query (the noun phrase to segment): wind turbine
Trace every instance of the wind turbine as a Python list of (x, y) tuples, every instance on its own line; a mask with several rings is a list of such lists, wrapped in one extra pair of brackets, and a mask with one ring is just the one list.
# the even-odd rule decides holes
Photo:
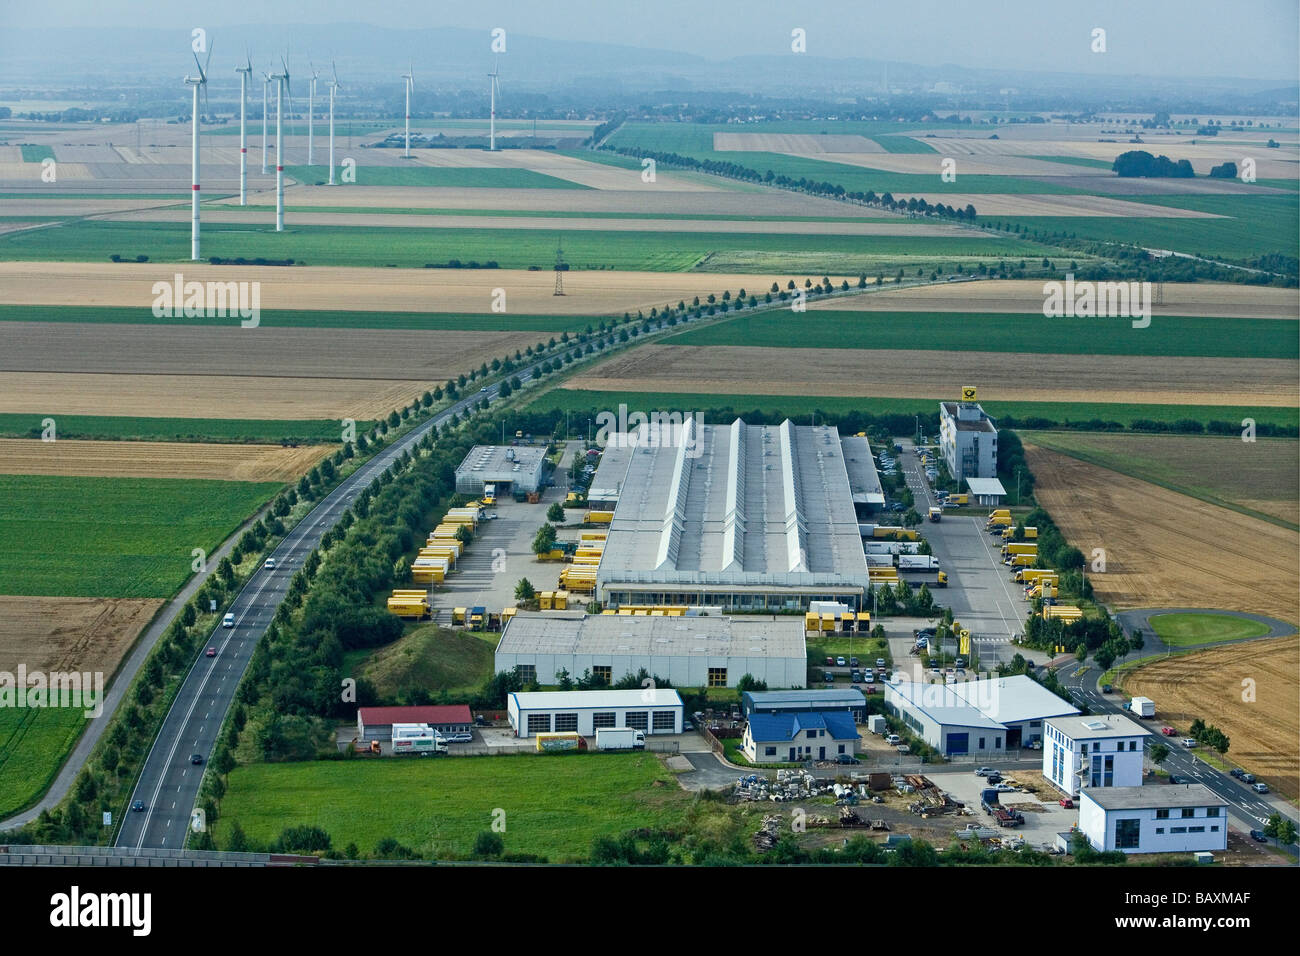
[(308, 143), (308, 166), (313, 165), (313, 138), (314, 116), (314, 96), (319, 75), (309, 59), (309, 68), (311, 72), (309, 83)]
[(405, 82), (405, 151), (404, 158), (410, 158), (410, 105), (411, 93), (414, 85), (413, 72), (413, 61), (409, 66), (407, 74), (403, 74), (403, 78)]
[[(200, 88), (204, 88), (204, 99), (206, 103), (206, 67), (198, 61), (197, 54), (192, 51), (198, 70), (198, 77), (185, 76), (184, 83), (193, 87), (192, 118), (192, 210), (191, 261), (200, 261), (200, 184), (199, 180), (200, 164)], [(206, 59), (210, 63), (211, 45)]]
[(496, 64), (494, 61), (493, 70), (489, 75), (490, 81), (490, 140), (489, 151), (495, 151), (495, 130), (496, 108), (496, 97), (499, 91), (499, 72)]
[(237, 67), (235, 71), (240, 74), (240, 206), (246, 205), (246, 185), (247, 175), (246, 168), (247, 164), (246, 157), (246, 114), (247, 84), (252, 74), (251, 57), (246, 54), (246, 67)]
[(336, 67), (332, 59), (331, 63), (332, 71), (332, 78), (328, 84), (329, 88), (329, 129), (330, 133), (329, 144), (329, 176), (328, 185), (335, 185), (334, 132), (334, 112), (336, 93), (340, 86), (337, 76)]
[(290, 77), (285, 58), (281, 56), (283, 72), (271, 76), (278, 81), (276, 103), (277, 108), (276, 131), (276, 232), (284, 231), (284, 171), (282, 149), (282, 122), (283, 100), (289, 88)]
[(262, 134), (261, 138), (262, 150), (262, 167), (261, 171), (264, 176), (267, 172), (267, 133), (268, 111), (268, 89), (274, 74), (264, 71), (263, 78)]

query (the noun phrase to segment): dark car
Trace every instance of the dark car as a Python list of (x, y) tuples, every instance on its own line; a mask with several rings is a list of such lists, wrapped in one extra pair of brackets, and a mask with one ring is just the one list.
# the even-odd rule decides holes
[(1242, 768), (1233, 768), (1230, 772), (1230, 776), (1238, 779), (1242, 778), (1245, 772)]
[(850, 657), (850, 663), (853, 668), (859, 667), (859, 659), (856, 657)]
[(991, 786), (1000, 783), (1003, 779), (999, 772), (994, 771), (986, 775), (985, 777), (987, 784)]
[(862, 763), (859, 759), (849, 754), (838, 754), (835, 761), (837, 764), (848, 765), (856, 765)]
[(1190, 781), (1186, 779), (1170, 773), (1169, 780), (1169, 784), (1178, 784), (1189, 783)]
[(1253, 784), (1256, 782), (1256, 778), (1254, 774), (1247, 772), (1243, 772), (1240, 778), (1245, 784)]
[(140, 812), (145, 810), (145, 805), (142, 800), (136, 799), (131, 805), (131, 810), (134, 812)]
[(190, 756), (190, 763), (194, 765), (199, 765), (203, 763), (204, 759), (203, 754), (195, 753)]
[(1250, 832), (1250, 837), (1257, 842), (1265, 843), (1268, 838), (1264, 832), (1258, 829), (1252, 829)]
[(825, 665), (829, 667), (831, 666), (835, 666), (835, 659), (829, 656), (825, 658)]
[(1110, 694), (1112, 691), (1112, 685), (1108, 684), (1104, 684), (1101, 689), (1104, 694)]

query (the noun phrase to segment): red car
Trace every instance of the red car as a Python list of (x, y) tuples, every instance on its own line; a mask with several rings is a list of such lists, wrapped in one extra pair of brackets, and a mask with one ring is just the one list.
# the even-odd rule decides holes
[(209, 647), (206, 652), (206, 656), (210, 658), (214, 658), (217, 654), (215, 647)]
[(1072, 799), (1067, 797), (1068, 798), (1062, 798), (1058, 801), (1061, 807), (1067, 809), (1074, 809), (1074, 804)]
[(1174, 727), (1166, 726), (1161, 727), (1161, 733), (1165, 736), (1175, 736), (1177, 732)]

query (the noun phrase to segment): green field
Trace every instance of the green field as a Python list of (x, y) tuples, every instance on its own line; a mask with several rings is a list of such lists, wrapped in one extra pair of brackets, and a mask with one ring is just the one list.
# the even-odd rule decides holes
[[(588, 219), (698, 221), (730, 221), (745, 222), (754, 221), (754, 216), (733, 214), (711, 214), (579, 211), (528, 209), (488, 209), (358, 206), (308, 206), (286, 205), (286, 213), (296, 212), (430, 216), (497, 217), (555, 219)], [(896, 216), (780, 216), (764, 215), (760, 221), (768, 222), (890, 223), (897, 227), (906, 221)], [(241, 209), (260, 211), (274, 211), (274, 204), (249, 204)], [(31, 217), (12, 217), (25, 220)]]
[(86, 723), (83, 709), (70, 708), (28, 708), (0, 707), (0, 820), (30, 804), (46, 790)]
[[(590, 189), (590, 187), (571, 181), (520, 168), (470, 167), (386, 166), (356, 166), (356, 183), (345, 184), (343, 188), (355, 186), (403, 186), (424, 187)], [(303, 183), (323, 183), (329, 180), (329, 167), (320, 165), (308, 166), (286, 166), (286, 174)]]
[(0, 500), (6, 504), (0, 515), (0, 594), (143, 598), (168, 598), (191, 574), (192, 548), (211, 552), (262, 504), (283, 487), (280, 483), (206, 480), (138, 479), (0, 475)]
[(1161, 356), (1165, 355), (1300, 359), (1300, 322), (1277, 319), (1230, 319), (1199, 317), (1155, 317), (1148, 328), (1134, 329), (1130, 319), (1055, 319), (1033, 314), (842, 311), (814, 309), (800, 318), (798, 335), (792, 337), (788, 313), (771, 312), (743, 316), (672, 336), (665, 344), (700, 346), (751, 346), (784, 348), (908, 349)]
[[(840, 415), (855, 412), (875, 415), (898, 414), (904, 415), (937, 414), (937, 403), (951, 396), (938, 396), (928, 399), (822, 396), (792, 396), (712, 393), (623, 392), (556, 388), (538, 395), (527, 407), (537, 410), (561, 409), (584, 413), (618, 408), (621, 402), (633, 409), (668, 411), (698, 411), (706, 414), (710, 409), (731, 409), (743, 416), (753, 410), (805, 420), (815, 412)], [(1300, 411), (1291, 408), (1187, 405), (1158, 405), (1097, 403), (982, 401), (982, 406), (992, 416), (1040, 417), (1062, 422), (1098, 419), (1126, 424), (1138, 418), (1169, 422), (1187, 419), (1238, 422), (1249, 416), (1257, 422), (1296, 427), (1300, 422)]]
[(270, 844), (286, 827), (311, 824), (328, 831), (337, 850), (354, 841), (363, 853), (370, 853), (380, 840), (390, 837), (428, 857), (470, 854), (476, 834), (491, 828), (494, 809), (505, 810), (505, 852), (544, 855), (551, 862), (586, 859), (594, 836), (615, 836), (632, 827), (681, 827), (692, 798), (681, 790), (654, 754), (570, 754), (421, 759), (401, 758), (243, 766), (231, 772), (217, 828), (219, 845), (224, 845), (231, 821), (237, 821), (254, 843)]
[(44, 145), (37, 145), (25, 144), (20, 147), (24, 163), (39, 163), (46, 159), (54, 159), (55, 155), (53, 150), (50, 146)]
[[(304, 444), (337, 442), (341, 440), (341, 422), (334, 420), (264, 420), (163, 418), (33, 414), (0, 413), (0, 437), (35, 438), (42, 436), (44, 418), (54, 416), (58, 438), (71, 439), (277, 444), (288, 441)], [(372, 421), (358, 421), (356, 425), (359, 433), (374, 425)]]
[[(573, 332), (583, 330), (592, 322), (590, 317), (555, 316), (514, 314), (481, 314), (316, 310), (277, 310), (265, 309), (260, 312), (260, 327), (426, 330)], [(155, 317), (149, 307), (47, 306), (22, 306), (0, 305), (0, 321), (25, 321), (232, 327), (239, 318), (198, 316), (191, 318)]]
[(1024, 158), (1075, 166), (1081, 166), (1109, 170), (1113, 170), (1113, 162), (1099, 159), (1056, 155), (1054, 156), (1036, 155), (1034, 156), (1025, 156)]
[(467, 631), (440, 628), (432, 624), (422, 624), (412, 628), (401, 638), (392, 644), (372, 652), (361, 665), (361, 676), (372, 682), (383, 700), (395, 700), (418, 687), (434, 693), (445, 690), (453, 694), (475, 693), (492, 676), (496, 634), (486, 635), (491, 641)]
[(1209, 613), (1171, 613), (1154, 615), (1149, 618), (1149, 623), (1163, 642), (1172, 646), (1185, 646), (1258, 637), (1268, 633), (1271, 628), (1260, 622), (1248, 619)]
[[(567, 232), (562, 238), (566, 260), (574, 270), (597, 269), (674, 272), (706, 267), (711, 271), (729, 271), (737, 261), (764, 261), (763, 271), (787, 271), (781, 263), (801, 263), (800, 269), (841, 273), (876, 272), (879, 267), (915, 256), (937, 261), (959, 257), (985, 258), (1039, 256), (1043, 248), (1019, 239), (989, 238), (982, 234), (951, 237), (844, 236), (598, 231)], [(412, 268), (451, 261), (496, 261), (502, 269), (552, 268), (558, 236), (546, 231), (527, 232), (499, 229), (392, 229), (369, 227), (295, 226), (290, 222), (282, 234), (269, 225), (211, 224), (204, 227), (204, 254), (224, 258), (293, 258), (298, 265), (392, 266)], [(130, 260), (141, 254), (156, 262), (188, 261), (190, 228), (188, 223), (78, 221), (70, 224), (0, 237), (0, 257), (12, 260), (103, 261), (116, 253)]]

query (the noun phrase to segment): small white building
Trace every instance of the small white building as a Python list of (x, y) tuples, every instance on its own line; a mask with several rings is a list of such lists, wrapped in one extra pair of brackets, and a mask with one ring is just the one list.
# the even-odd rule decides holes
[(975, 505), (997, 507), (1002, 505), (1006, 496), (1006, 491), (1000, 480), (996, 478), (973, 478), (967, 477), (966, 484), (970, 495)]
[(547, 466), (546, 446), (473, 446), (455, 471), (455, 486), (458, 493), (478, 496), (484, 494), (485, 485), (492, 484), (498, 497), (518, 492), (531, 493), (541, 489)]
[(1120, 850), (1127, 853), (1188, 853), (1226, 850), (1227, 841), (1227, 803), (1202, 784), (1162, 785), (1085, 789), (1081, 793), (1079, 808), (1079, 826), (1092, 847), (1100, 851)]
[(1109, 715), (1056, 717), (1046, 720), (1042, 775), (1067, 796), (1077, 797), (1082, 788), (1137, 787), (1142, 786), (1145, 739), (1152, 735), (1142, 725), (1122, 715)]
[(507, 700), (508, 717), (517, 737), (532, 737), (539, 733), (576, 732), (585, 737), (593, 737), (597, 729), (625, 727), (641, 730), (648, 735), (682, 733), (683, 703), (674, 689), (642, 688), (629, 690), (530, 692), (510, 693)]

